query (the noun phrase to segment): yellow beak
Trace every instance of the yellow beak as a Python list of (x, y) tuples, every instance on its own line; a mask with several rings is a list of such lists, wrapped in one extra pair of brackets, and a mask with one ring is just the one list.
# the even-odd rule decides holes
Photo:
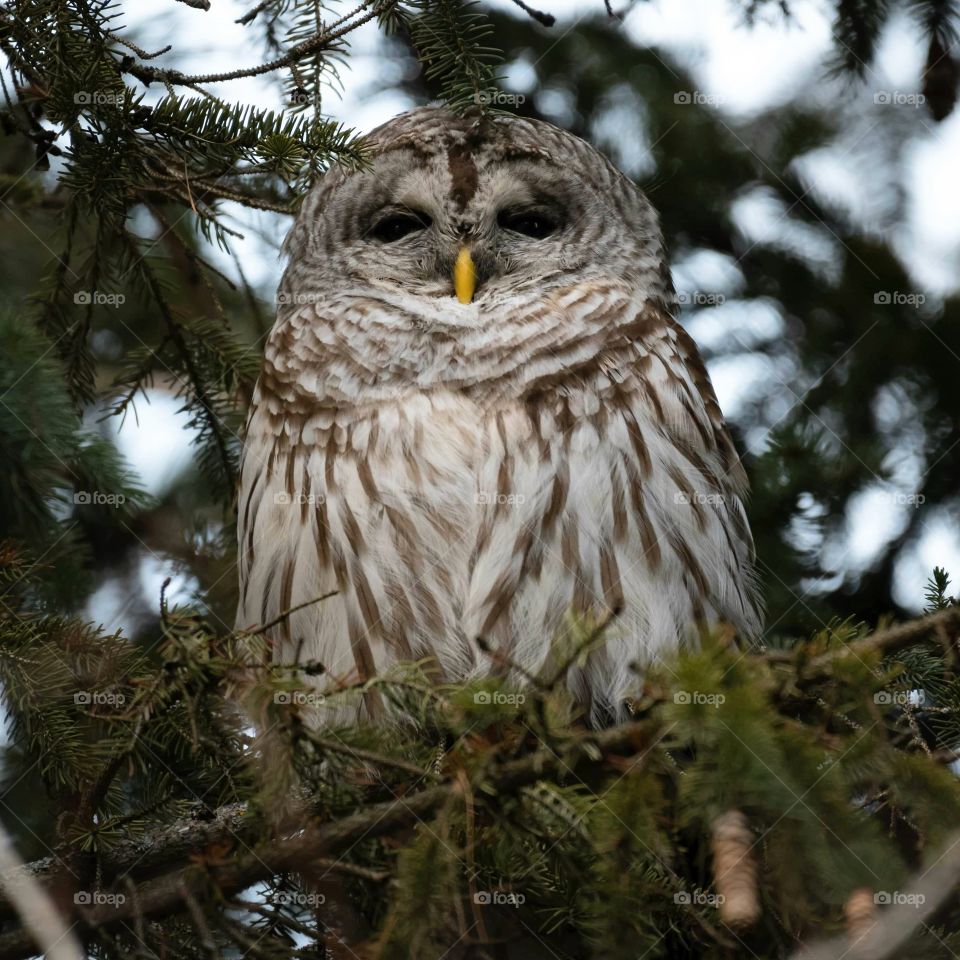
[(458, 254), (454, 267), (454, 287), (456, 295), (460, 303), (466, 304), (472, 301), (476, 286), (477, 277), (475, 264), (468, 248), (463, 247)]

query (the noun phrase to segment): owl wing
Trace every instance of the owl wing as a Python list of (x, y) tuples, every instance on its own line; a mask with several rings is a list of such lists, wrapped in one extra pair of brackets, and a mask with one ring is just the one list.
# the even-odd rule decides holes
[(626, 694), (629, 662), (647, 662), (678, 646), (697, 623), (728, 622), (748, 636), (760, 628), (752, 576), (753, 546), (743, 507), (745, 476), (696, 347), (662, 302), (639, 301), (622, 287), (584, 284), (554, 305), (565, 333), (548, 368), (536, 354), (520, 367), (529, 375), (516, 402), (502, 407), (488, 421), (478, 473), (479, 514), (464, 611), (465, 633), (493, 641), (503, 656), (535, 672), (549, 657), (549, 644), (563, 627), (566, 610), (584, 614), (616, 609), (620, 615), (603, 653), (580, 679), (592, 700), (618, 704)]

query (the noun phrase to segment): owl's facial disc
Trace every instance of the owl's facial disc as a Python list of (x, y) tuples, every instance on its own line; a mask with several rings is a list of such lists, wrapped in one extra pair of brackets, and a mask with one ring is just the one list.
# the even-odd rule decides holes
[(641, 192), (586, 143), (548, 124), (518, 119), (457, 116), (441, 108), (424, 108), (396, 119), (370, 135), (371, 164), (360, 170), (332, 169), (307, 199), (286, 247), (293, 254), (287, 280), (300, 286), (291, 294), (385, 303), (414, 315), (447, 311), (459, 323), (481, 323), (509, 301), (538, 302), (593, 279), (651, 291), (663, 289), (662, 248), (656, 214)]
[(383, 283), (432, 300), (449, 297), (463, 304), (478, 303), (517, 292), (524, 283), (541, 283), (561, 261), (561, 252), (570, 239), (569, 227), (577, 214), (577, 204), (557, 184), (556, 172), (548, 182), (547, 171), (529, 163), (458, 156), (456, 165), (442, 152), (423, 157), (412, 151), (398, 150), (376, 159), (372, 178), (362, 180), (363, 190), (356, 216), (356, 235), (345, 237), (354, 251), (351, 266), (378, 287)]

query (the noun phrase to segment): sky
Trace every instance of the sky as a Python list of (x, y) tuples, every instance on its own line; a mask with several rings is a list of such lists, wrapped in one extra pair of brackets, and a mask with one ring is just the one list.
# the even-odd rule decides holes
[[(697, 91), (731, 119), (742, 119), (810, 89), (810, 96), (823, 96), (824, 61), (832, 49), (829, 10), (825, 3), (791, 0), (792, 19), (786, 21), (773, 3), (753, 26), (745, 25), (738, 0), (651, 0), (635, 4), (621, 27), (640, 43), (655, 45), (696, 77)], [(956, 177), (956, 159), (960, 154), (960, 113), (959, 109), (941, 125), (927, 119), (906, 147), (908, 160), (902, 186), (908, 199), (908, 218), (895, 235), (895, 245), (918, 290), (934, 296), (956, 290), (960, 273), (960, 178)], [(234, 22), (253, 5), (253, 0), (211, 0), (211, 10), (201, 12), (175, 0), (138, 0), (128, 3), (127, 25), (136, 29), (139, 44), (150, 50), (174, 43), (178, 67), (191, 73), (230, 70), (262, 61), (256, 34)], [(390, 79), (397, 66), (381, 55), (377, 30), (371, 23), (351, 35), (350, 69), (342, 71), (343, 95), (326, 100), (324, 111), (363, 133), (413, 105), (400, 94), (371, 90), (375, 79)], [(190, 459), (189, 441), (170, 399), (156, 394), (151, 407), (141, 407), (139, 426), (129, 417), (119, 437), (121, 448), (153, 492), (159, 492)], [(924, 53), (915, 28), (902, 16), (890, 25), (860, 93), (867, 122), (856, 139), (868, 139), (870, 109), (915, 109), (903, 104), (876, 105), (877, 94), (903, 99), (916, 93)], [(801, 174), (821, 198), (841, 206), (866, 226), (877, 217), (869, 179), (860, 174), (855, 142), (820, 152), (806, 159)], [(849, 542), (828, 546), (844, 564), (864, 568), (882, 544), (897, 534), (904, 521), (903, 511), (876, 509), (891, 492), (875, 487), (855, 498), (847, 515)], [(928, 516), (925, 535), (897, 569), (896, 596), (905, 607), (917, 609), (931, 567), (945, 563), (960, 577), (960, 540), (945, 516)], [(282, 266), (276, 253), (287, 223), (278, 216), (235, 209), (238, 226), (247, 236), (236, 248), (248, 279), (269, 289), (276, 286)], [(722, 408), (733, 413), (759, 378), (769, 375), (768, 367), (740, 358), (717, 362), (710, 367)], [(812, 242), (803, 236), (786, 237), (784, 217), (760, 196), (744, 201), (736, 213), (742, 229), (752, 239), (782, 234), (788, 242)], [(277, 81), (258, 76), (207, 88), (226, 99), (278, 110), (284, 105)], [(706, 256), (673, 267), (678, 289), (721, 289), (723, 265)], [(556, 37), (576, 28), (578, 20), (603, 10), (602, 0), (544, 0), (540, 7), (557, 15)], [(108, 584), (93, 600), (94, 618), (114, 624), (127, 602)], [(692, 316), (690, 331), (701, 344), (724, 330), (722, 307)], [(642, 125), (626, 123), (620, 133), (623, 156), (643, 159)], [(532, 65), (519, 65), (507, 73), (504, 86), (536, 96)], [(144, 589), (154, 594), (169, 571), (153, 561), (142, 572)], [(760, 331), (778, 320), (763, 304), (752, 304), (748, 326)], [(491, 5), (517, 12), (510, 0), (491, 0)], [(233, 275), (233, 264), (226, 258), (219, 265)], [(538, 107), (562, 110), (562, 104), (537, 103)], [(190, 584), (180, 582), (180, 593), (187, 594)], [(333, 4), (332, 11), (351, 9)]]

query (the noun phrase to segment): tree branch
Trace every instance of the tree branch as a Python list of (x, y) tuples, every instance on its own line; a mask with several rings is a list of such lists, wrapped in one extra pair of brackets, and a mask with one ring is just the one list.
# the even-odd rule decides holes
[(156, 81), (170, 84), (185, 85), (205, 84), (261, 75), (287, 67), (309, 55), (331, 47), (342, 37), (382, 14), (395, 4), (398, 0), (387, 0), (383, 4), (373, 3), (372, 8), (353, 22), (348, 22), (371, 4), (369, 0), (327, 28), (297, 44), (281, 57), (256, 66), (222, 73), (190, 76), (173, 69), (164, 69), (138, 64), (125, 64), (121, 69), (147, 84)]
[[(313, 863), (362, 839), (382, 836), (410, 826), (431, 815), (464, 789), (457, 780), (364, 808), (351, 815), (319, 825), (285, 824), (285, 833), (222, 865), (191, 865), (143, 882), (122, 904), (104, 904), (76, 912), (86, 929), (111, 930), (139, 917), (159, 918), (187, 910), (187, 897), (203, 902), (215, 890), (218, 896), (228, 896), (279, 874), (299, 872), (305, 863)], [(604, 765), (609, 755), (632, 757), (632, 770), (641, 768), (649, 734), (638, 722), (594, 733), (583, 733), (564, 756), (545, 748), (488, 770), (472, 788), (476, 796), (489, 796), (491, 786), (497, 794), (510, 793), (536, 781), (568, 775), (579, 767)], [(186, 858), (190, 851), (233, 840), (253, 840), (258, 826), (241, 803), (220, 809), (212, 822), (181, 821), (112, 853), (102, 867), (104, 877), (122, 878), (121, 864), (143, 871)], [(36, 952), (32, 939), (26, 930), (17, 930), (0, 937), (0, 960), (22, 960)], [(51, 871), (47, 860), (24, 867), (39, 880), (46, 880)]]
[(816, 946), (800, 948), (790, 960), (889, 960), (897, 955), (914, 934), (926, 923), (946, 900), (956, 895), (956, 886), (960, 878), (960, 832), (952, 836), (932, 865), (919, 872), (906, 890), (899, 891), (898, 903), (883, 911), (881, 918), (854, 942), (846, 935)]
[[(890, 655), (914, 644), (936, 631), (960, 626), (960, 606), (954, 606), (924, 617), (877, 631), (843, 646), (838, 646), (812, 658), (804, 669), (808, 673), (819, 673), (829, 669), (838, 658), (849, 656), (863, 657), (875, 653)], [(802, 645), (799, 649), (769, 651), (763, 655), (770, 663), (793, 663), (803, 649)]]
[(0, 825), (0, 881), (24, 927), (22, 934), (31, 948), (30, 952), (35, 954), (34, 944), (50, 960), (83, 960), (84, 954), (76, 938), (68, 928), (43, 887), (29, 871), (25, 870), (6, 831)]

